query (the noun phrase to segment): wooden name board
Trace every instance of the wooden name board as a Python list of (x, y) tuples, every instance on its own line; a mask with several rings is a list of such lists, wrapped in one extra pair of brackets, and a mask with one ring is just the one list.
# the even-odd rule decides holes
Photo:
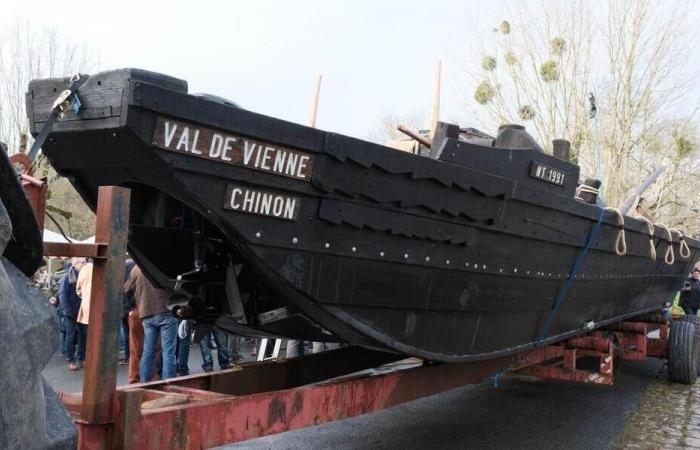
[(242, 137), (187, 123), (159, 117), (156, 126), (153, 136), (153, 145), (162, 149), (232, 165), (248, 167), (257, 170), (306, 181), (310, 181), (313, 169), (315, 157), (306, 153)]
[(297, 220), (300, 203), (300, 199), (297, 197), (280, 194), (258, 189), (249, 188), (236, 185), (228, 185), (224, 206), (225, 209), (267, 216), (294, 221)]

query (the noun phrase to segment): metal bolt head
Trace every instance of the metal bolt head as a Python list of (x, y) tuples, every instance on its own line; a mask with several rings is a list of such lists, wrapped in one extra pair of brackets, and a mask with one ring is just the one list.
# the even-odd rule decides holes
[(407, 252), (405, 255), (404, 253), (404, 259), (408, 259), (409, 254), (408, 256)]
[(295, 244), (299, 243), (298, 242), (298, 238), (296, 237), (295, 237), (292, 239), (292, 243)]
[(325, 243), (324, 246), (325, 248), (329, 248), (330, 246), (330, 244), (329, 243)]
[(425, 259), (426, 262), (429, 262), (430, 261), (430, 257), (428, 256), (426, 256)]
[(385, 253), (382, 251), (379, 253), (380, 257), (384, 257)]
[(255, 236), (256, 238), (260, 238), (261, 236), (261, 232), (256, 232)]
[(357, 251), (356, 247), (353, 246), (351, 250), (353, 251), (351, 252), (356, 252)]

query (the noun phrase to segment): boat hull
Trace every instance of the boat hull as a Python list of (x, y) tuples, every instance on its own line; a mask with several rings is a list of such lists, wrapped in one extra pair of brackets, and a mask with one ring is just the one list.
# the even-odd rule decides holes
[[(530, 150), (507, 156), (498, 149), (465, 148), (458, 140), (447, 140), (443, 161), (417, 156), (352, 138), (304, 127), (188, 95), (184, 84), (168, 79), (159, 85), (157, 76), (132, 70), (95, 74), (79, 91), (86, 109), (83, 117), (70, 117), (57, 124), (44, 150), (58, 171), (71, 177), (86, 201), (93, 206), (99, 184), (133, 186), (134, 204), (130, 249), (158, 284), (172, 288), (175, 276), (192, 268), (194, 232), (185, 225), (189, 216), (172, 212), (177, 204), (192, 210), (222, 244), (209, 252), (227, 253), (234, 261), (248, 319), (235, 332), (319, 340), (339, 340), (444, 362), (464, 362), (499, 357), (582, 333), (587, 329), (662, 308), (672, 300), (696, 257), (698, 244), (689, 238), (691, 256), (680, 259), (678, 235), (671, 239), (677, 260), (672, 264), (650, 259), (647, 226), (639, 220), (624, 218), (628, 255), (618, 256), (613, 249), (620, 229), (615, 215), (572, 199), (569, 185), (553, 185), (531, 177), (517, 178), (519, 159), (545, 164), (577, 178), (571, 166)], [(32, 83), (30, 113), (35, 133), (39, 131), (52, 90), (63, 80), (42, 80)], [(445, 160), (481, 150), (478, 169)], [(663, 230), (657, 229), (651, 241), (661, 256), (669, 244)], [(266, 321), (266, 312), (287, 307), (292, 318)], [(85, 118), (110, 106), (108, 117)], [(516, 161), (501, 171), (502, 161)], [(583, 262), (574, 270), (577, 257)]]

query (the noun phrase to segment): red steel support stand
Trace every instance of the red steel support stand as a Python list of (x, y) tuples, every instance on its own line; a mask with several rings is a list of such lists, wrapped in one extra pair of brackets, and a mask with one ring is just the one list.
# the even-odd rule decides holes
[[(584, 336), (576, 337), (560, 343), (547, 346), (552, 354), (558, 356), (542, 364), (536, 364), (523, 368), (520, 372), (544, 379), (609, 385), (613, 385), (613, 364), (615, 357), (625, 360), (644, 360), (650, 357), (666, 358), (669, 328), (664, 317), (659, 316), (645, 318), (649, 321), (644, 321), (622, 322), (611, 325), (601, 330), (594, 331)], [(577, 367), (577, 360), (581, 357), (594, 357), (599, 358), (598, 370), (584, 370)], [(650, 337), (651, 332), (658, 331), (658, 337)]]
[(88, 256), (93, 258), (93, 269), (83, 391), (79, 407), (75, 403), (70, 409), (78, 426), (78, 449), (108, 449), (113, 441), (110, 435), (114, 427), (115, 416), (118, 409), (116, 403), (116, 383), (119, 316), (123, 292), (123, 271), (126, 249), (130, 200), (130, 189), (107, 185), (99, 188), (96, 221), (95, 244), (44, 244), (45, 256)]
[(46, 207), (46, 195), (48, 187), (45, 177), (37, 178), (33, 175), (32, 163), (24, 153), (18, 153), (10, 156), (10, 160), (13, 165), (21, 169), (19, 176), (22, 187), (28, 198), (35, 215), (39, 227), (43, 233), (44, 225), (44, 219)]
[(123, 290), (123, 270), (126, 250), (130, 196), (130, 190), (125, 188), (110, 186), (99, 188), (98, 198), (95, 243), (107, 243), (106, 254), (94, 259), (83, 389), (81, 419), (86, 426), (79, 442), (79, 448), (106, 448), (109, 441), (106, 436), (112, 428), (115, 407), (118, 336), (119, 320)]

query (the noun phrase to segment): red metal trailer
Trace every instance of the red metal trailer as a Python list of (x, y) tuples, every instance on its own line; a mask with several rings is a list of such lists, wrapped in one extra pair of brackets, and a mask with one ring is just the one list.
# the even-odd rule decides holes
[[(502, 374), (518, 371), (542, 378), (609, 385), (613, 383), (613, 365), (616, 358), (639, 360), (649, 357), (666, 358), (669, 341), (669, 323), (660, 313), (644, 316), (553, 345), (548, 345), (515, 355), (468, 364), (437, 364), (393, 354), (354, 347), (349, 347), (304, 357), (243, 365), (232, 369), (128, 386), (116, 387), (118, 324), (129, 206), (129, 189), (117, 187), (102, 187), (99, 193), (95, 244), (45, 244), (46, 255), (89, 256), (95, 259), (83, 394), (60, 393), (61, 398), (77, 424), (80, 448), (179, 449), (207, 448), (364, 414), (489, 378), (496, 383)], [(595, 370), (579, 368), (576, 362), (583, 357), (597, 359)], [(693, 375), (697, 366), (697, 354), (683, 356), (681, 363), (692, 362)]]

